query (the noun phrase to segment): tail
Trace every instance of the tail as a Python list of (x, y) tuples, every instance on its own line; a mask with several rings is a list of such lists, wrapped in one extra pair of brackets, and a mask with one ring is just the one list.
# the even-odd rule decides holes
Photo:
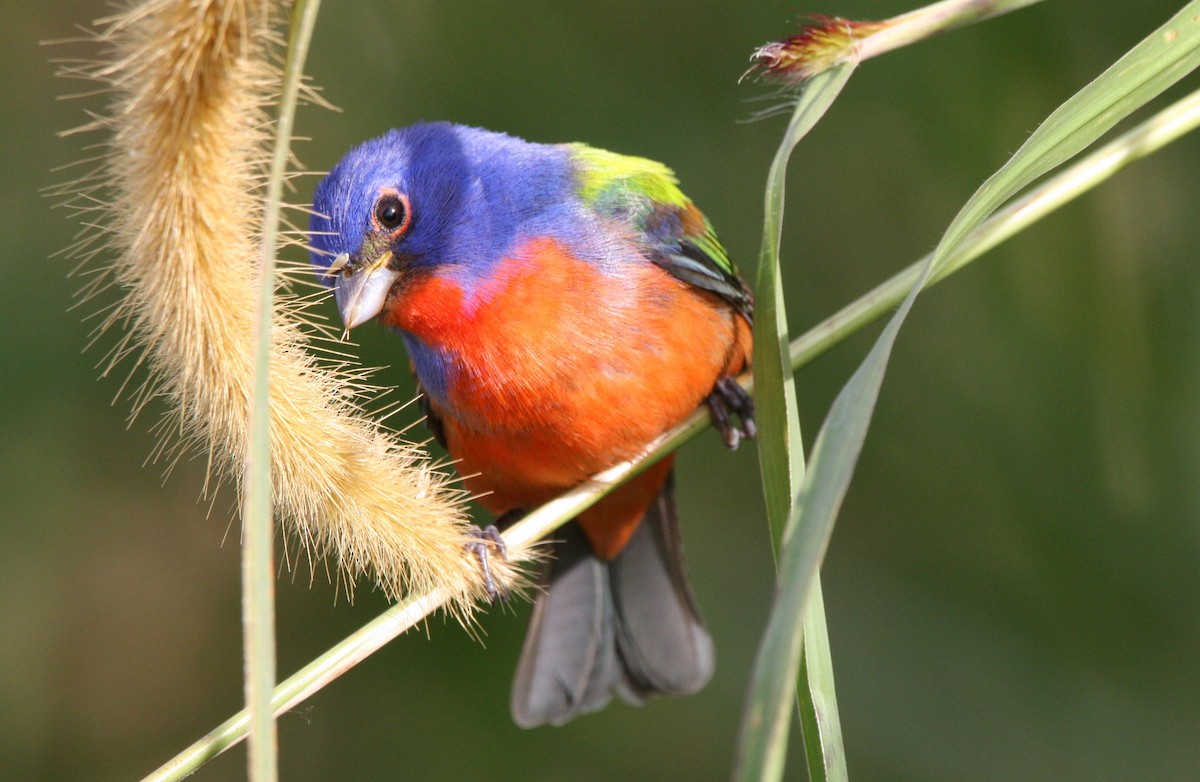
[(615, 691), (632, 704), (640, 704), (647, 695), (686, 694), (700, 690), (710, 679), (715, 665), (713, 645), (686, 578), (673, 491), (673, 475), (668, 480), (624, 549), (615, 559), (605, 562), (595, 556), (582, 530), (574, 522), (562, 528), (540, 581), (542, 592), (536, 602), (512, 689), (511, 708), (515, 723), (526, 729), (544, 724), (562, 725), (578, 715), (604, 708)]

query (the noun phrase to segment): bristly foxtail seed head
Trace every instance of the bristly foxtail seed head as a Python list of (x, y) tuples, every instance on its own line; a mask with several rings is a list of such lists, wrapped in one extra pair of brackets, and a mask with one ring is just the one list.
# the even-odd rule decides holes
[(780, 82), (787, 86), (795, 86), (836, 65), (850, 60), (856, 56), (858, 44), (861, 40), (885, 27), (886, 23), (848, 20), (843, 18), (814, 15), (796, 34), (782, 41), (766, 44), (751, 54), (752, 65), (746, 74), (757, 73), (765, 79)]
[[(135, 410), (151, 399), (168, 399), (172, 409), (158, 431), (182, 437), (181, 447), (208, 450), (215, 475), (238, 483), (246, 447), (256, 302), (254, 286), (247, 284), (258, 249), (262, 172), (269, 157), (266, 110), (279, 87), (272, 5), (248, 0), (146, 0), (100, 23), (95, 36), (106, 58), (92, 65), (66, 68), (63, 75), (87, 77), (111, 90), (110, 116), (91, 121), (84, 129), (108, 133), (109, 152), (96, 172), (63, 193), (90, 210), (103, 198), (106, 218), (87, 217), (89, 226), (103, 225), (103, 247), (113, 249), (111, 277), (125, 297), (103, 324), (128, 325), (111, 358), (148, 365), (150, 378), (134, 394)], [(366, 371), (339, 354), (313, 355), (313, 332), (299, 325), (317, 317), (305, 310), (314, 300), (277, 297), (272, 334), (272, 468), (275, 509), (312, 560), (329, 555), (347, 589), (359, 576), (373, 575), (390, 597), (440, 588), (450, 595), (450, 612), (465, 620), (484, 589), (476, 561), (465, 553), (470, 527), (456, 487), (421, 454), (360, 412), (372, 399)], [(509, 563), (494, 563), (493, 573), (508, 585), (514, 576)], [(156, 452), (175, 459), (185, 451), (165, 446)], [(78, 254), (95, 255), (93, 243), (83, 242)]]

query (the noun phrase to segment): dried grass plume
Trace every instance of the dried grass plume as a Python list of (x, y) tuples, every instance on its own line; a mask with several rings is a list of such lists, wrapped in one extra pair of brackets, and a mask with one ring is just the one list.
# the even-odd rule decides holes
[[(103, 363), (106, 374), (119, 364), (148, 368), (148, 379), (132, 393), (135, 413), (154, 397), (164, 397), (171, 410), (157, 428), (164, 441), (159, 454), (171, 460), (194, 448), (208, 454), (212, 477), (237, 482), (244, 459), (252, 382), (253, 331), (263, 184), (269, 153), (270, 108), (279, 84), (277, 8), (256, 0), (145, 0), (97, 22), (91, 36), (102, 51), (97, 61), (65, 64), (62, 75), (93, 81), (110, 94), (108, 112), (75, 131), (104, 133), (104, 151), (89, 173), (61, 189), (69, 204), (81, 212), (85, 226), (72, 252), (86, 261), (108, 265), (90, 269), (83, 299), (116, 285), (121, 300), (103, 315), (96, 331), (124, 330)], [(390, 597), (442, 588), (461, 617), (483, 593), (478, 563), (464, 551), (469, 530), (460, 495), (422, 452), (384, 430), (361, 411), (370, 393), (364, 371), (341, 358), (313, 353), (311, 336), (322, 334), (297, 295), (275, 297), (271, 376), (273, 497), (277, 515), (312, 558), (329, 556), (350, 587), (358, 576), (372, 574)], [(502, 586), (511, 582), (514, 572), (495, 561)]]

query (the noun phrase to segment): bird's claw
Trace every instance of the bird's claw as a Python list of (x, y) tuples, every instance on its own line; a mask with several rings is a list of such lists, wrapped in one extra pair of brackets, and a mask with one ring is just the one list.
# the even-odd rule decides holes
[[(731, 450), (736, 450), (742, 438), (751, 439), (756, 437), (757, 431), (754, 415), (753, 397), (732, 377), (725, 376), (717, 380), (712, 391), (706, 400), (714, 423), (726, 446)], [(740, 422), (740, 426), (732, 420), (731, 414), (736, 415)]]
[(467, 550), (478, 559), (482, 573), (485, 590), (491, 602), (507, 597), (507, 589), (502, 594), (492, 574), (490, 560), (493, 552), (503, 561), (507, 561), (507, 548), (498, 528), (494, 524), (484, 528), (474, 528), (470, 534), (472, 540), (466, 546)]

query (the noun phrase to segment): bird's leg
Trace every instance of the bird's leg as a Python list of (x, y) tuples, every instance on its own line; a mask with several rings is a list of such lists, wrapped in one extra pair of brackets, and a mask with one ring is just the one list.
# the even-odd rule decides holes
[[(732, 377), (726, 376), (717, 380), (711, 393), (706, 399), (715, 426), (729, 450), (735, 450), (743, 437), (747, 439), (753, 439), (757, 433), (754, 417), (754, 405), (750, 394)], [(735, 414), (740, 421), (740, 426), (736, 425), (730, 415)]]
[(483, 576), (485, 589), (490, 600), (494, 602), (499, 598), (507, 598), (507, 593), (501, 594), (491, 572), (490, 561), (493, 551), (502, 560), (507, 560), (507, 548), (498, 528), (494, 524), (484, 528), (474, 528), (470, 534), (473, 540), (467, 544), (467, 550), (478, 559)]

